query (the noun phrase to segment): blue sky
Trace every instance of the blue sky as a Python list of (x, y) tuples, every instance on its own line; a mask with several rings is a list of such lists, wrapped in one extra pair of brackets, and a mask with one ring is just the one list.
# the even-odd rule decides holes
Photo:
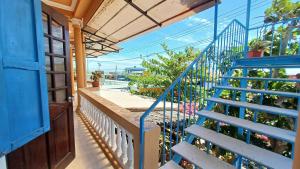
[[(98, 62), (101, 64), (101, 70), (107, 71), (115, 71), (116, 67), (118, 72), (120, 72), (126, 68), (135, 66), (139, 67), (142, 60), (139, 56), (147, 56), (148, 58), (155, 57), (155, 53), (162, 52), (161, 44), (166, 43), (170, 49), (174, 49), (178, 51), (183, 50), (186, 46), (190, 46), (201, 49), (207, 46), (213, 36), (214, 8), (211, 8), (181, 21), (146, 34), (141, 35), (119, 44), (122, 49), (118, 54), (110, 54), (98, 57), (97, 59), (88, 59), (88, 71), (99, 70)], [(245, 23), (246, 13), (246, 6), (247, 0), (223, 0), (219, 6), (218, 27), (218, 31), (222, 31), (233, 19), (238, 19), (240, 22)], [(251, 15), (250, 25), (257, 26), (262, 23), (265, 9), (271, 5), (272, 0), (252, 0)]]

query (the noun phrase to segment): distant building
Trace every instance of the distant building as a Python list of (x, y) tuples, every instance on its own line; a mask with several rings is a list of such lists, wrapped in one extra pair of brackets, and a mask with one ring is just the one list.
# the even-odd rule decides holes
[(145, 69), (145, 68), (132, 67), (130, 68), (125, 68), (125, 71), (127, 75), (142, 75)]
[(291, 79), (300, 79), (300, 73), (299, 73), (295, 75), (288, 75), (288, 78)]

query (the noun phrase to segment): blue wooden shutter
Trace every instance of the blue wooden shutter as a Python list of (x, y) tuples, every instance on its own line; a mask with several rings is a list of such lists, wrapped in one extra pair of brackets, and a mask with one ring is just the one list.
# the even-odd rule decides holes
[(40, 0), (1, 0), (0, 9), (0, 156), (9, 152), (23, 145), (49, 130), (49, 115), (46, 76), (45, 68), (43, 32), (41, 14), (41, 4)]

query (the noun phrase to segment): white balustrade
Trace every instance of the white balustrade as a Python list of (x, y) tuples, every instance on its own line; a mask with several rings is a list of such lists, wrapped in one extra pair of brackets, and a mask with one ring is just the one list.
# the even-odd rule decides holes
[(134, 154), (133, 139), (132, 134), (127, 131), (115, 121), (91, 103), (85, 97), (81, 96), (80, 99), (80, 111), (94, 128), (101, 138), (111, 149), (117, 159), (124, 169), (134, 169)]

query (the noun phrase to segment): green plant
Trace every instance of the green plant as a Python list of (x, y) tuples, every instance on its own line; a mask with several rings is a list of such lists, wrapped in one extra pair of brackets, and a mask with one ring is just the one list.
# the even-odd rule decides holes
[(263, 51), (267, 50), (270, 44), (271, 44), (270, 41), (266, 41), (259, 39), (252, 39), (254, 40), (250, 41), (249, 46), (251, 51)]
[(96, 71), (92, 72), (92, 74), (90, 78), (92, 80), (95, 82), (98, 82), (101, 77), (101, 73), (99, 71)]
[[(170, 86), (173, 81), (180, 75), (193, 60), (198, 56), (200, 52), (191, 47), (187, 47), (184, 51), (176, 52), (169, 49), (164, 43), (162, 46), (166, 54), (165, 55), (157, 54), (155, 58), (142, 61), (142, 65), (145, 69), (144, 73), (140, 76), (134, 75), (128, 76), (131, 81), (129, 84), (131, 86), (136, 85), (139, 89), (156, 88), (161, 88), (160, 92), (144, 92), (138, 94), (146, 95), (152, 97), (158, 97), (166, 88)], [(187, 76), (193, 76), (195, 78), (195, 73), (191, 73), (191, 74)], [(194, 82), (187, 81), (187, 85)], [(182, 89), (184, 85), (182, 81), (181, 87)], [(197, 86), (192, 85), (194, 89)], [(193, 79), (189, 77), (188, 79)]]

